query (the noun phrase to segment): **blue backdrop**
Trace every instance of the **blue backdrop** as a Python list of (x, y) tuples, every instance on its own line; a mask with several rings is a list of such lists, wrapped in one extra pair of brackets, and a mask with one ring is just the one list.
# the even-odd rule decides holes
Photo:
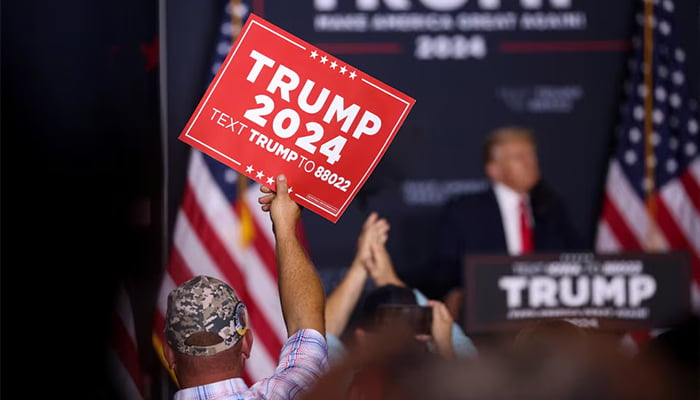
[[(451, 194), (479, 189), (485, 184), (481, 161), (481, 140), (492, 129), (503, 124), (519, 124), (533, 128), (539, 142), (539, 152), (544, 179), (564, 198), (576, 229), (591, 249), (603, 192), (604, 179), (620, 102), (627, 54), (634, 44), (631, 36), (637, 23), (636, 1), (531, 0), (316, 1), (253, 0), (252, 11), (290, 32), (415, 98), (417, 102), (386, 154), (347, 212), (334, 224), (308, 211), (303, 219), (313, 256), (328, 288), (332, 286), (352, 259), (357, 235), (368, 211), (376, 210), (393, 224), (388, 245), (402, 278), (419, 288), (425, 274), (429, 274), (438, 209)], [(169, 137), (175, 139), (206, 87), (205, 72), (213, 49), (202, 44), (213, 43), (221, 4), (203, 6), (181, 1), (171, 3), (169, 14), (168, 67), (171, 105), (169, 116)], [(694, 89), (698, 83), (698, 45), (698, 2), (676, 1), (676, 29), (688, 54), (687, 63)], [(172, 201), (176, 204), (182, 189), (177, 184), (187, 151), (181, 143), (171, 143)]]

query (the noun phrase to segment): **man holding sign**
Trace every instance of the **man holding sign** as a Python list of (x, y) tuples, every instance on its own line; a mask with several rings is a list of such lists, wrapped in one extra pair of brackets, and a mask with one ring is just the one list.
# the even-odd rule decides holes
[(227, 57), (179, 138), (187, 143), (264, 185), (274, 188), (275, 176), (283, 173), (288, 177), (292, 199), (333, 222), (338, 220), (381, 159), (413, 105), (415, 100), (254, 15), (250, 15)]
[(240, 399), (244, 398), (267, 399), (291, 399), (299, 397), (319, 379), (328, 368), (324, 315), (325, 300), (322, 285), (312, 263), (298, 239), (296, 228), (301, 216), (301, 207), (290, 199), (285, 176), (277, 178), (278, 194), (265, 187), (260, 187), (264, 194), (258, 199), (263, 209), (269, 213), (273, 224), (279, 281), (279, 294), (288, 338), (278, 357), (279, 362), (273, 374), (248, 387), (242, 377), (243, 369), (253, 349), (253, 332), (249, 328), (246, 307), (233, 288), (224, 282), (213, 277), (198, 275), (180, 285), (169, 293), (164, 334), (167, 340), (163, 350), (169, 366), (175, 374), (180, 390), (174, 394), (174, 399)]

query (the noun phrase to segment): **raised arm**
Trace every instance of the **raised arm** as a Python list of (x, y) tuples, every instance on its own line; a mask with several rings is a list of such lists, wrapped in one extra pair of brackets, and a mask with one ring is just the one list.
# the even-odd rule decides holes
[(386, 247), (386, 240), (375, 240), (370, 243), (371, 255), (364, 264), (371, 279), (377, 287), (392, 284), (398, 286), (407, 286), (398, 276), (390, 255)]
[(359, 299), (364, 287), (368, 274), (366, 265), (372, 262), (372, 256), (371, 245), (377, 241), (386, 241), (389, 224), (385, 219), (379, 218), (377, 212), (372, 212), (365, 220), (360, 235), (358, 236), (356, 253), (351, 265), (343, 278), (326, 300), (325, 315), (327, 332), (339, 338), (345, 328), (351, 314)]
[(289, 336), (302, 329), (313, 329), (325, 335), (324, 310), (325, 296), (321, 282), (316, 270), (297, 235), (296, 228), (301, 216), (301, 206), (291, 199), (288, 192), (288, 184), (283, 174), (276, 178), (276, 192), (265, 186), (261, 186), (261, 191), (266, 194), (259, 198), (259, 202), (264, 211), (269, 211), (273, 225), (278, 273), (278, 284), (282, 311)]

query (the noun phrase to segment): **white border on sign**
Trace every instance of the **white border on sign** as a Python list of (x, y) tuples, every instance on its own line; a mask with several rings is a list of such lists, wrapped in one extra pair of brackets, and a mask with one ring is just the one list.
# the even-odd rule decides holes
[[(405, 107), (380, 150), (359, 181), (354, 185), (353, 189), (339, 208), (330, 205), (322, 201), (314, 195), (309, 193), (307, 196), (295, 195), (298, 197), (307, 201), (324, 210), (335, 217), (345, 210), (349, 201), (354, 198), (360, 187), (360, 182), (364, 182), (377, 163), (380, 157), (385, 151), (391, 139), (395, 134), (399, 126), (400, 121), (404, 118), (410, 106), (409, 102), (365, 79), (361, 78), (362, 82), (393, 97), (405, 105)], [(275, 31), (253, 19), (246, 29), (242, 32), (239, 40), (231, 55), (226, 61), (212, 86), (212, 89), (206, 97), (202, 105), (184, 134), (185, 136), (239, 166), (243, 165), (238, 161), (194, 137), (189, 134), (192, 128), (200, 116), (211, 96), (216, 89), (224, 73), (228, 68), (230, 64), (247, 34), (253, 26), (259, 26), (305, 51), (308, 50), (306, 46), (296, 42), (291, 38), (285, 36), (281, 33)]]

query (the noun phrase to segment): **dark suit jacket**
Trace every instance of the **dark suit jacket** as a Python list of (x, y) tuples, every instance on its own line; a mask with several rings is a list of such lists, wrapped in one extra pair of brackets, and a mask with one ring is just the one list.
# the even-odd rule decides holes
[[(432, 286), (436, 296), (441, 297), (451, 289), (462, 285), (465, 256), (471, 254), (508, 254), (503, 222), (493, 187), (484, 191), (457, 196), (449, 201), (442, 210), (436, 247), (437, 251), (436, 269), (432, 275), (435, 279)], [(581, 250), (581, 243), (570, 222), (564, 206), (552, 191), (543, 183), (539, 183), (530, 194), (530, 201), (535, 222), (534, 241), (535, 252), (552, 252)]]

